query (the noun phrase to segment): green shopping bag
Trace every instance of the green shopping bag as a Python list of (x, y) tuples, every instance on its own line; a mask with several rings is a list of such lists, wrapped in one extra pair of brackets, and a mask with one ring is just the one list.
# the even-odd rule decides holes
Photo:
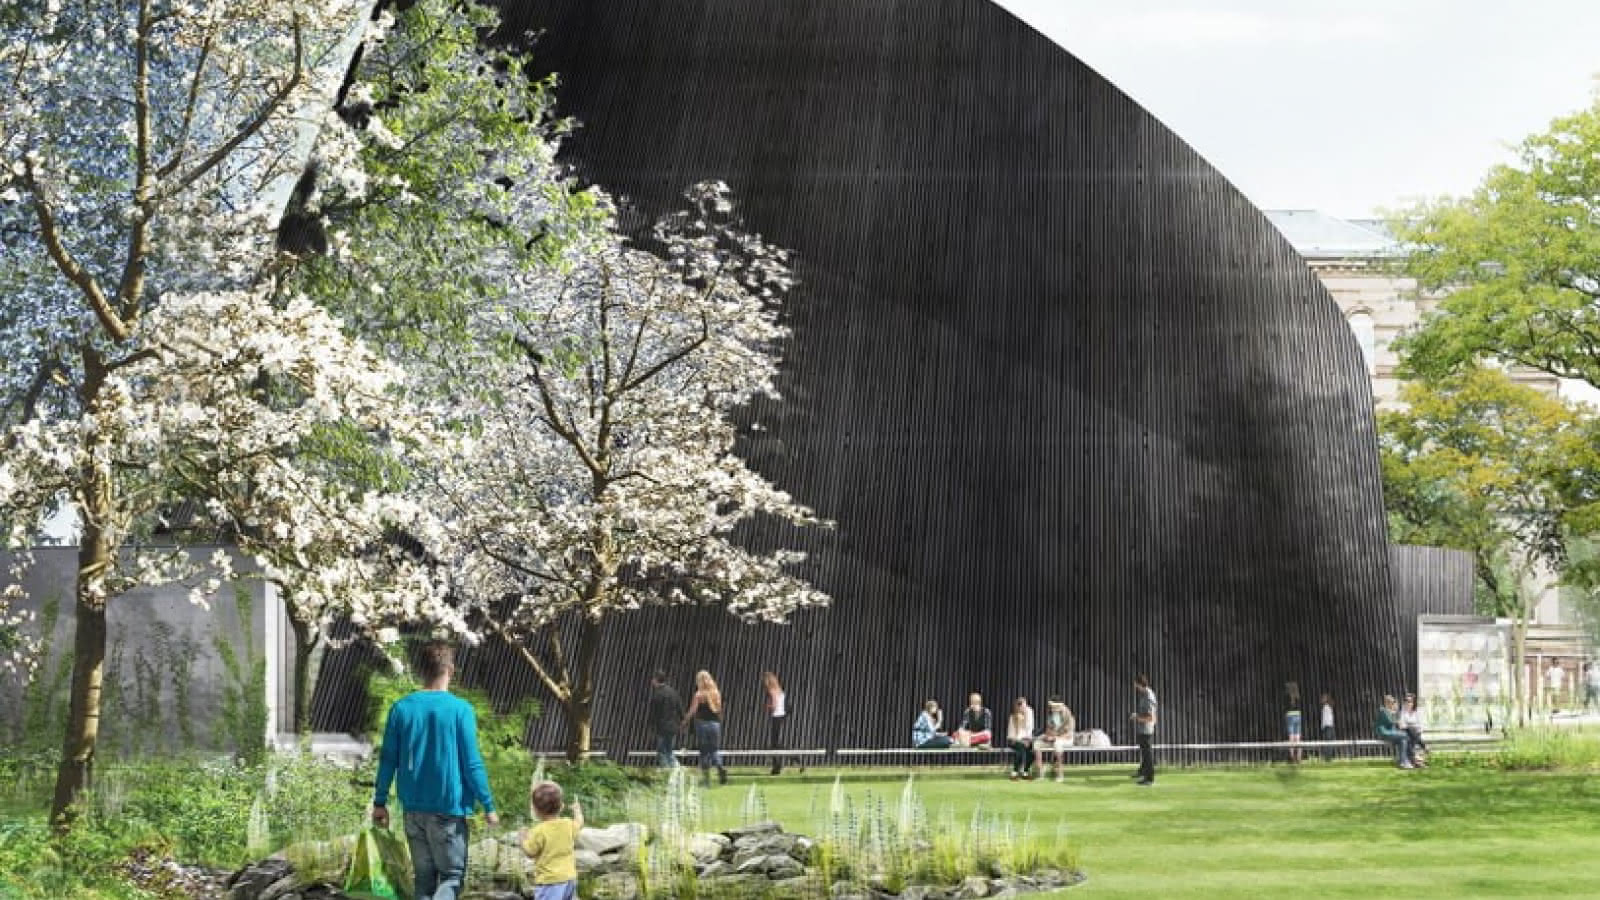
[(350, 869), (343, 889), (345, 894), (357, 900), (411, 900), (412, 888), (410, 878), (411, 866), (408, 844), (390, 830), (369, 826), (359, 834), (353, 851)]

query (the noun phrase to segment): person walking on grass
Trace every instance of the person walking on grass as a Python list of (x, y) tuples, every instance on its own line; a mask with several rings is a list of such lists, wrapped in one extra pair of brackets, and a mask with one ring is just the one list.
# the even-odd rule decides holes
[(702, 670), (695, 675), (696, 689), (681, 727), (686, 727), (693, 721), (702, 780), (706, 786), (710, 786), (710, 771), (713, 766), (718, 770), (719, 783), (727, 784), (727, 774), (720, 752), (723, 703), (719, 688), (708, 671)]
[(649, 707), (649, 721), (656, 740), (657, 764), (660, 768), (668, 769), (676, 767), (675, 745), (683, 712), (682, 701), (675, 689), (668, 683), (666, 673), (658, 668), (653, 674), (651, 682), (651, 697)]
[(1020, 779), (1031, 779), (1035, 755), (1033, 743), (1035, 719), (1033, 711), (1025, 697), (1018, 697), (1014, 702), (1013, 710), (1007, 720), (1007, 744), (1013, 756), (1013, 761), (1010, 779), (1014, 781)]
[(529, 800), (538, 823), (527, 831), (521, 843), (522, 849), (535, 863), (533, 900), (577, 900), (576, 838), (585, 825), (581, 805), (575, 799), (571, 805), (572, 818), (559, 817), (563, 804), (563, 791), (559, 785), (547, 781), (534, 785)]
[(1139, 750), (1140, 764), (1136, 777), (1140, 786), (1150, 786), (1154, 784), (1155, 768), (1153, 740), (1157, 719), (1157, 701), (1148, 675), (1140, 672), (1133, 681), (1136, 698), (1136, 711), (1129, 717), (1135, 724), (1136, 739)]
[[(761, 676), (763, 692), (769, 723), (769, 748), (776, 751), (780, 749), (783, 726), (786, 720), (786, 694), (775, 673), (766, 670)], [(770, 774), (774, 776), (780, 775), (782, 770), (782, 758), (775, 752), (772, 757)]]
[(371, 819), (379, 827), (390, 826), (387, 804), (393, 784), (404, 809), (404, 829), (413, 862), (416, 900), (456, 900), (462, 891), (467, 865), (467, 819), (480, 803), (491, 827), (499, 822), (477, 738), (477, 725), (473, 706), (448, 691), (455, 667), (453, 647), (439, 640), (423, 645), (417, 669), (424, 687), (396, 701), (388, 712), (381, 749)]

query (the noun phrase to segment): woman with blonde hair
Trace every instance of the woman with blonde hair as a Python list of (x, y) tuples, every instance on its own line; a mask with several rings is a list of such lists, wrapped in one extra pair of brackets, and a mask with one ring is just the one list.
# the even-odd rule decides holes
[[(761, 675), (761, 679), (766, 708), (769, 719), (769, 748), (776, 751), (780, 748), (782, 727), (786, 718), (786, 694), (776, 674), (771, 671), (764, 671)], [(772, 757), (770, 774), (775, 776), (782, 773), (782, 758), (775, 752)]]
[(727, 775), (720, 752), (722, 696), (716, 683), (708, 671), (702, 670), (695, 674), (696, 689), (683, 721), (684, 728), (693, 721), (701, 772), (704, 784), (710, 785), (710, 770), (714, 764), (718, 772), (720, 783), (727, 784)]

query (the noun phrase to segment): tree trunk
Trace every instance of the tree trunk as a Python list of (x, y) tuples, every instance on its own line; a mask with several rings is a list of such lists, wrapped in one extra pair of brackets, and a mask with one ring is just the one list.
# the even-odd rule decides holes
[(565, 705), (569, 723), (569, 739), (567, 754), (569, 762), (575, 765), (583, 761), (592, 744), (593, 670), (598, 651), (600, 623), (586, 615), (581, 624), (575, 663), (570, 677), (571, 689), (568, 701)]
[(99, 525), (109, 504), (104, 502), (105, 494), (96, 490), (91, 507), (82, 517), (84, 522), (77, 577), (74, 652), (69, 715), (51, 808), (51, 827), (58, 836), (69, 831), (78, 813), (74, 806), (90, 782), (99, 726), (103, 671), (107, 640), (106, 599), (104, 592), (104, 576), (112, 561), (112, 548), (104, 529)]
[(568, 762), (573, 765), (581, 764), (585, 758), (585, 754), (590, 750), (592, 739), (592, 703), (579, 701), (575, 698), (564, 704), (564, 709), (568, 718), (569, 728), (569, 738), (566, 751)]
[(1513, 656), (1514, 682), (1517, 695), (1516, 711), (1518, 727), (1527, 727), (1528, 693), (1528, 680), (1525, 673), (1526, 657), (1526, 644), (1528, 625), (1528, 610), (1519, 593), (1518, 613), (1513, 622)]
[(302, 738), (310, 735), (310, 693), (312, 682), (313, 656), (320, 643), (309, 623), (291, 619), (291, 624), (296, 638), (293, 698), (293, 726), (296, 736)]

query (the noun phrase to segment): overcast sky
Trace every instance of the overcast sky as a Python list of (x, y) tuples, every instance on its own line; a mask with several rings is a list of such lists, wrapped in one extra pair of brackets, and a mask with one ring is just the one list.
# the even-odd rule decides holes
[(1163, 120), (1263, 208), (1312, 208), (1343, 216), (1362, 216), (1417, 196), (1468, 193), (1490, 164), (1509, 159), (1508, 145), (1591, 102), (1600, 68), (1600, 0), (997, 0), (1004, 6), (1089, 64)]

